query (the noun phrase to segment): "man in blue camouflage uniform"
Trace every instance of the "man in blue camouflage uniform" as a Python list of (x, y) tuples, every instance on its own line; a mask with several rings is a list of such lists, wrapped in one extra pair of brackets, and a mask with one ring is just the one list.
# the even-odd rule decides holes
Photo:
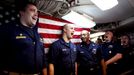
[(72, 25), (68, 24), (67, 24), (63, 26), (63, 29), (62, 38), (61, 38), (53, 43), (50, 48), (49, 55), (49, 74), (52, 75), (75, 75), (75, 71), (76, 64), (75, 60), (76, 62), (76, 52), (77, 54), (76, 50), (76, 46), (70, 41), (73, 36), (74, 32), (74, 27)]
[(77, 44), (77, 48), (78, 54), (77, 55), (78, 59), (77, 57), (78, 69), (78, 75), (103, 75), (101, 74), (106, 75), (106, 70), (104, 64), (104, 59), (102, 58), (101, 47), (98, 45), (90, 41), (90, 35), (88, 31), (84, 30), (81, 32), (81, 36), (82, 44), (81, 42), (78, 46)]
[(46, 67), (46, 57), (45, 57), (43, 44), (40, 39), (40, 37), (37, 31), (37, 28), (36, 23), (38, 18), (38, 14), (36, 5), (33, 3), (28, 2), (23, 5), (19, 12), (20, 12), (20, 19), (17, 21), (12, 22), (6, 25), (4, 25), (1, 27), (0, 28), (0, 36), (1, 34), (0, 41), (0, 52), (1, 50), (0, 57), (0, 61), (1, 59), (0, 66), (1, 68), (7, 72), (8, 72), (8, 75), (38, 75), (41, 71), (45, 75), (47, 74)]
[(110, 75), (118, 75), (119, 69), (118, 61), (122, 58), (122, 48), (119, 44), (114, 41), (114, 35), (112, 31), (106, 31), (105, 35), (104, 36), (105, 42), (106, 43), (102, 44), (102, 49), (103, 57), (104, 57), (107, 68), (107, 74)]

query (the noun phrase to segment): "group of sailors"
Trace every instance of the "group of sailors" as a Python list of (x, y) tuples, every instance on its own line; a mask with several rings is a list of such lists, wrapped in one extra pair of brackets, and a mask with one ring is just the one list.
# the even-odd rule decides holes
[(62, 31), (62, 37), (58, 40), (52, 43), (49, 50), (47, 57), (44, 51), (44, 46), (42, 42), (42, 40), (40, 40), (40, 36), (37, 31), (38, 27), (37, 27), (36, 23), (38, 19), (38, 11), (36, 5), (32, 3), (27, 3), (22, 6), (19, 11), (20, 13), (20, 19), (16, 21), (10, 23), (6, 25), (2, 25), (0, 28), (0, 61), (1, 59), (0, 66), (0, 75), (133, 75), (134, 73), (134, 65), (133, 67), (134, 59), (134, 52), (133, 48), (130, 43), (130, 39), (128, 35), (122, 35), (120, 38), (120, 43), (117, 43), (114, 38), (114, 33), (111, 31), (106, 31), (104, 38), (105, 42), (99, 42), (95, 43), (91, 41), (89, 31), (85, 30), (84, 29), (81, 33), (81, 43), (76, 45), (71, 42), (71, 40), (75, 31), (74, 26), (67, 24), (64, 25)]

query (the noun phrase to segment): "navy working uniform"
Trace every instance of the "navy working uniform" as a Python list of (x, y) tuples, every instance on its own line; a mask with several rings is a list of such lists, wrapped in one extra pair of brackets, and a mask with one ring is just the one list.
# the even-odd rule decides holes
[[(102, 52), (104, 60), (106, 61), (110, 59), (118, 53), (121, 53), (122, 55), (122, 50), (123, 52), (121, 45), (120, 45), (116, 43), (110, 42), (106, 42), (102, 44)], [(118, 73), (119, 69), (119, 67), (118, 62), (116, 62), (112, 64), (109, 64), (107, 68), (109, 68), (107, 70), (107, 74), (110, 75), (116, 75)]]
[(42, 71), (43, 68), (46, 67), (46, 59), (44, 51), (43, 43), (40, 41), (40, 37), (37, 31), (37, 27), (30, 28), (22, 25), (19, 21), (17, 22), (12, 22), (7, 25), (4, 25), (0, 27), (0, 36), (1, 34), (0, 41), (0, 52), (1, 50), (0, 56), (0, 60), (2, 60), (1, 65), (0, 63), (1, 68), (10, 72), (24, 73), (29, 74), (36, 74)]
[[(134, 57), (134, 48), (133, 50), (132, 46), (126, 46), (128, 47), (123, 47), (123, 57), (120, 61), (120, 65), (121, 69), (120, 68), (122, 74), (123, 73), (129, 71), (131, 72), (127, 75), (132, 75), (134, 74), (134, 64), (133, 66), (134, 62), (134, 59), (133, 61)], [(132, 73), (133, 74), (131, 74), (131, 73)]]
[(81, 44), (77, 45), (77, 52), (78, 50), (77, 58), (78, 56), (77, 61), (79, 66), (78, 67), (78, 75), (101, 75), (101, 64), (100, 64), (102, 57), (101, 53), (101, 49), (100, 46), (92, 42), (89, 43), (89, 44), (82, 42)]
[(76, 54), (77, 53), (76, 50), (76, 46), (72, 43), (71, 42), (67, 43), (65, 42), (63, 38), (60, 38), (60, 39), (56, 41), (51, 45), (49, 53), (49, 63), (53, 64), (54, 66), (54, 75), (74, 75), (75, 73), (75, 68)]

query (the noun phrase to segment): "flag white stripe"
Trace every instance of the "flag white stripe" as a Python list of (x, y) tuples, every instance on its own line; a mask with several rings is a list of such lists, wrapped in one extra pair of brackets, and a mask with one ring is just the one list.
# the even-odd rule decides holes
[[(54, 34), (61, 34), (63, 32), (60, 30), (49, 29), (43, 28), (38, 28), (38, 32), (41, 33)], [(81, 31), (76, 31), (75, 30), (74, 35), (80, 35), (81, 33)]]
[(61, 34), (62, 31), (60, 30), (56, 30), (52, 29), (54, 30), (50, 29), (42, 28), (38, 28), (38, 32), (41, 33), (54, 34)]
[(43, 38), (44, 43), (46, 44), (50, 44), (59, 39), (60, 38)]
[[(54, 42), (60, 38), (43, 38), (45, 44), (50, 44)], [(76, 43), (81, 42), (81, 39), (71, 39), (71, 42)]]
[[(54, 25), (57, 26), (62, 26), (66, 24), (70, 24), (71, 23), (67, 23), (58, 21), (50, 20), (52, 19), (39, 18), (39, 23), (48, 24)], [(77, 26), (79, 25), (74, 25), (74, 27), (76, 27), (83, 28), (79, 26)]]
[(68, 24), (68, 23), (56, 21), (48, 19), (43, 18), (39, 18), (39, 23), (49, 24), (59, 26), (64, 26), (62, 25)]
[(80, 35), (81, 33), (81, 31), (76, 31), (75, 30), (74, 35)]
[(76, 39), (74, 38), (70, 40), (74, 43), (82, 42), (81, 41), (81, 39), (79, 38)]
[(49, 48), (45, 48), (45, 54), (47, 54), (49, 50)]

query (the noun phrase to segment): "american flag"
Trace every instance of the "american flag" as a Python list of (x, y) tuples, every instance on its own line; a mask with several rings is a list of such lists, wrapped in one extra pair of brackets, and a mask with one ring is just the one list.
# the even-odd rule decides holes
[[(60, 38), (61, 36), (62, 29), (63, 25), (68, 24), (72, 24), (72, 23), (65, 20), (49, 16), (45, 15), (40, 15), (39, 18), (39, 29), (38, 30), (42, 37), (44, 41), (45, 48), (46, 54), (48, 52), (49, 48), (49, 47), (51, 44), (52, 43)], [(78, 27), (76, 24), (75, 26), (75, 30), (74, 34), (73, 39), (71, 39), (72, 42), (76, 44), (80, 43), (81, 42), (80, 35), (80, 34), (83, 29), (86, 30), (90, 31), (90, 29), (88, 28), (84, 28)]]
[(0, 4), (0, 26), (3, 25), (4, 25), (10, 22), (10, 21), (14, 21), (14, 20), (18, 19), (19, 15), (18, 14), (15, 10), (15, 5), (13, 4), (9, 6), (8, 5)]

